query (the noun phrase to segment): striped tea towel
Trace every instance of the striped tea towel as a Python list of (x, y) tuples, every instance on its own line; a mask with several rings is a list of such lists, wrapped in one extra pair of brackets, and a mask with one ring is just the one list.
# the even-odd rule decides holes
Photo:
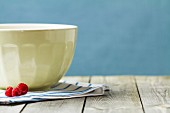
[(17, 103), (34, 102), (46, 100), (55, 99), (71, 98), (76, 97), (92, 96), (103, 95), (106, 90), (109, 90), (109, 87), (103, 84), (93, 84), (89, 83), (75, 82), (59, 80), (61, 81), (50, 89), (51, 90), (43, 91), (29, 92), (25, 95), (13, 97), (6, 97), (5, 94), (5, 90), (0, 90), (0, 104), (10, 104)]

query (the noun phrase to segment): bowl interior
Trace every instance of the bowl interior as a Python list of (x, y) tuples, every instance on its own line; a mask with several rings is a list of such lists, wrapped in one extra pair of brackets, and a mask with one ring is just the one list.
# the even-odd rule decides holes
[(55, 30), (60, 29), (72, 29), (77, 28), (77, 26), (71, 25), (57, 24), (33, 24), (29, 23), (31, 24), (25, 23), (27, 24), (0, 24), (0, 31), (11, 31), (15, 30), (13, 31), (18, 30), (53, 30), (57, 29)]

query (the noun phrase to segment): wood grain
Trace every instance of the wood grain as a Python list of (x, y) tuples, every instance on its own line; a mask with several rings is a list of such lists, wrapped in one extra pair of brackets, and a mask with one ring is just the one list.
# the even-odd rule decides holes
[(102, 83), (107, 84), (111, 87), (111, 91), (104, 96), (92, 97), (87, 97), (86, 104), (85, 103), (84, 113), (143, 113), (143, 112), (140, 100), (138, 94), (137, 90), (133, 77), (112, 76), (106, 76), (108, 77), (101, 76), (99, 77), (92, 77), (91, 82), (92, 83)]
[[(170, 113), (170, 77), (168, 76), (142, 76), (138, 77), (124, 76), (92, 76), (91, 79), (91, 83), (100, 83), (107, 84), (111, 87), (111, 91), (107, 92), (104, 96), (91, 97), (81, 98), (68, 99), (49, 101), (40, 102), (27, 104), (25, 108), (24, 109), (25, 104), (15, 105), (0, 105), (0, 113), (19, 113), (23, 108), (22, 112), (27, 113), (33, 112), (38, 113), (61, 113), (71, 113), (69, 112), (78, 113)], [(84, 77), (80, 76), (70, 76), (72, 77), (68, 77), (62, 78), (66, 80), (77, 81), (88, 82), (90, 78), (88, 76)], [(140, 99), (142, 100), (140, 103)]]
[(19, 105), (0, 105), (0, 113), (19, 113), (25, 105), (26, 104), (23, 104)]
[(145, 113), (170, 113), (170, 77), (168, 76), (152, 76), (148, 77), (144, 76), (146, 77), (136, 77), (136, 80), (137, 84), (140, 94), (142, 102), (144, 107)]
[[(75, 98), (73, 99), (65, 99), (52, 101), (48, 101), (40, 102), (36, 103), (28, 104), (23, 111), (23, 113), (32, 113), (30, 112), (35, 113), (72, 113), (70, 112), (77, 113), (81, 113), (83, 107), (84, 101), (85, 98)], [(89, 77), (79, 77), (73, 76), (75, 77), (65, 77), (62, 79), (66, 80), (77, 81), (83, 82), (87, 82), (89, 81)]]

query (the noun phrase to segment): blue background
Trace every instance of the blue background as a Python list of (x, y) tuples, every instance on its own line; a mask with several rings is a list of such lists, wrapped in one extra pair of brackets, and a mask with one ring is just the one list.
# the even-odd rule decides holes
[(28, 22), (33, 23), (51, 23), (74, 24), (79, 26), (77, 45), (75, 56), (67, 75), (105, 75), (128, 74), (153, 75), (163, 75), (170, 74), (170, 0), (0, 0), (0, 23), (24, 23)]

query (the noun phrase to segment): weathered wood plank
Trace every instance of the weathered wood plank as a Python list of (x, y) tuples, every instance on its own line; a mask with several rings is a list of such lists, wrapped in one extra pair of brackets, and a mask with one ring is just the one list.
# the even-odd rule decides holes
[[(31, 113), (29, 112), (38, 113), (68, 113), (72, 112), (77, 113), (81, 113), (83, 106), (83, 105), (85, 98), (75, 98), (73, 99), (67, 99), (59, 100), (51, 101), (47, 101), (35, 103), (28, 104), (23, 111), (23, 113)], [(89, 77), (79, 77), (73, 76), (75, 77), (71, 76), (73, 77), (65, 77), (62, 79), (67, 80), (71, 80), (76, 81), (87, 82), (89, 81)]]
[(25, 105), (26, 104), (23, 104), (19, 105), (0, 105), (0, 113), (19, 113)]
[(170, 113), (170, 75), (169, 77), (161, 76), (152, 76), (148, 77), (144, 76), (142, 77), (136, 77), (137, 84), (139, 91), (142, 102), (144, 107), (145, 113)]
[(103, 77), (105, 76), (100, 76), (101, 77), (92, 77), (91, 82), (92, 83), (103, 83), (107, 84), (111, 87), (111, 91), (107, 94), (105, 96), (91, 97), (87, 97), (86, 104), (85, 103), (84, 113), (143, 113), (143, 112), (141, 104), (137, 90), (135, 82), (133, 77), (112, 76)]

